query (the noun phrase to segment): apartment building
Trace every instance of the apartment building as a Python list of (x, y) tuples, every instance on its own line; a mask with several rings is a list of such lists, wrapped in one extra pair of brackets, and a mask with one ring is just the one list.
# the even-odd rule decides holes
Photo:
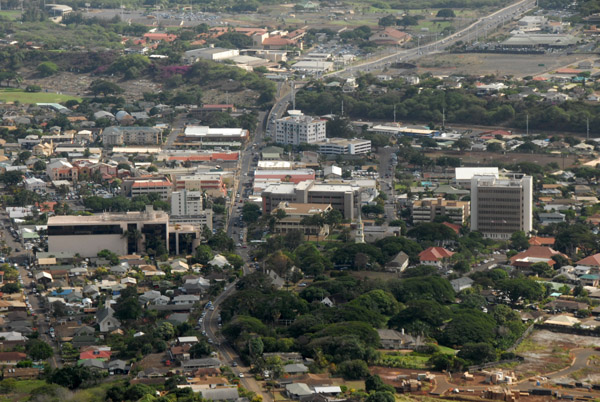
[[(169, 218), (167, 213), (160, 211), (154, 211), (150, 205), (142, 212), (132, 211), (124, 213), (106, 213), (87, 216), (75, 216), (69, 215), (48, 217), (48, 253), (77, 253), (83, 257), (96, 257), (99, 252), (105, 249), (112, 251), (119, 255), (132, 254), (143, 250), (144, 246), (151, 237), (155, 241), (162, 241), (164, 245), (168, 247)], [(138, 236), (128, 235), (128, 233), (138, 233)]]
[(112, 126), (104, 129), (102, 133), (102, 139), (104, 146), (138, 145), (162, 145), (162, 130), (154, 127), (148, 127), (128, 126), (126, 127)]
[(460, 201), (446, 200), (442, 198), (417, 200), (413, 201), (411, 206), (412, 218), (414, 224), (429, 222), (433, 222), (436, 217), (441, 216), (446, 216), (450, 218), (453, 223), (460, 225), (464, 224), (470, 212), (470, 203), (467, 201)]
[(514, 232), (521, 231), (527, 233), (532, 230), (532, 206), (533, 180), (531, 176), (523, 175), (515, 175), (511, 178), (498, 178), (490, 174), (489, 176), (476, 176), (472, 178), (471, 187), (471, 230), (480, 231), (485, 237), (501, 239), (508, 239)]
[(354, 155), (367, 154), (371, 152), (371, 140), (357, 139), (333, 138), (326, 138), (325, 140), (317, 143), (319, 149), (318, 153), (326, 155)]
[(304, 115), (300, 113), (275, 120), (276, 124), (276, 134), (275, 139), (277, 143), (284, 144), (298, 145), (304, 143), (311, 144), (326, 140), (326, 121), (318, 118)]
[(172, 190), (172, 184), (169, 179), (163, 176), (153, 176), (149, 177), (142, 177), (128, 178), (123, 181), (122, 190), (123, 195), (130, 197), (152, 194), (158, 194), (161, 200), (166, 201), (170, 198)]

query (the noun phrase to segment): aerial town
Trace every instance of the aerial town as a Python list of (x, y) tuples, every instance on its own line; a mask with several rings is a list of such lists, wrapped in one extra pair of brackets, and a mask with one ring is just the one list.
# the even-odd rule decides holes
[(135, 0), (47, 3), (36, 0), (0, 1), (0, 401), (402, 402), (600, 400), (600, 0), (420, 0), (320, 1), (210, 0), (202, 3), (142, 2)]

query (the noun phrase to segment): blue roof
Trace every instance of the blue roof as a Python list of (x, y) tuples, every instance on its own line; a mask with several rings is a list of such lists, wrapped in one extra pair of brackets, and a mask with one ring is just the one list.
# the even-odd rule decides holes
[(65, 296), (72, 293), (73, 291), (73, 289), (64, 289), (63, 291), (59, 293), (55, 290), (56, 291), (51, 292), (50, 296), (56, 297), (57, 296)]

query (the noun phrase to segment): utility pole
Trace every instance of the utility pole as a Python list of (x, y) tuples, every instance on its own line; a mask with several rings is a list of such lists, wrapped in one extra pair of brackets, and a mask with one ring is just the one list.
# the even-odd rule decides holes
[(443, 106), (442, 115), (442, 129), (445, 130), (445, 109)]
[(586, 138), (589, 142), (590, 137), (589, 120), (589, 116), (586, 120)]
[(526, 134), (528, 137), (529, 133), (529, 117), (527, 113), (526, 118)]
[(394, 124), (396, 123), (396, 105), (394, 104), (393, 114)]

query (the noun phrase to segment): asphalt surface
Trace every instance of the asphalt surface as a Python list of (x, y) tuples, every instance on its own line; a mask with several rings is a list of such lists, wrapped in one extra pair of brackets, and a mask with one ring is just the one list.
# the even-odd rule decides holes
[[(252, 177), (247, 174), (254, 169), (254, 156), (258, 155), (259, 147), (263, 140), (265, 128), (267, 124), (268, 114), (262, 112), (259, 117), (259, 125), (253, 137), (241, 152), (232, 189), (232, 196), (229, 208), (226, 232), (240, 247), (236, 247), (236, 254), (240, 255), (246, 263), (243, 267), (243, 275), (249, 274), (252, 270), (248, 264), (250, 258), (245, 236), (240, 240), (240, 233), (245, 234), (245, 230), (236, 224), (239, 220), (244, 199), (243, 194), (245, 184), (252, 181)], [(220, 304), (236, 291), (235, 285), (237, 281), (227, 285), (225, 290), (212, 302), (213, 308), (206, 310), (206, 315), (203, 320), (202, 327), (213, 344), (223, 363), (231, 367), (234, 373), (240, 378), (240, 382), (243, 387), (262, 396), (264, 402), (270, 402), (274, 400), (268, 393), (263, 391), (259, 383), (249, 373), (250, 367), (244, 365), (238, 354), (227, 342), (225, 338), (221, 335), (219, 326)], [(274, 109), (280, 110), (282, 106), (282, 101), (275, 103)], [(235, 362), (237, 367), (231, 365)]]
[(467, 27), (445, 38), (415, 48), (402, 50), (375, 60), (369, 61), (356, 65), (350, 66), (342, 70), (326, 74), (326, 76), (351, 76), (358, 72), (367, 72), (384, 68), (396, 62), (406, 62), (410, 60), (414, 60), (427, 55), (443, 52), (460, 41), (467, 43), (476, 41), (480, 38), (485, 37), (487, 33), (508, 22), (523, 15), (535, 6), (536, 0), (522, 0), (479, 19), (475, 22)]

